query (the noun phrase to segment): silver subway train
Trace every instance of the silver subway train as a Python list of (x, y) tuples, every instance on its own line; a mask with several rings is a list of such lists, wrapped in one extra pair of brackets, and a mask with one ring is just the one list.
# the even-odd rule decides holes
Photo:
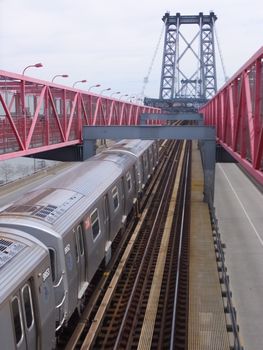
[(136, 206), (146, 184), (158, 162), (158, 147), (155, 141), (129, 140), (122, 140), (110, 148), (84, 162), (64, 171), (4, 209), (0, 214), (0, 345), (4, 349), (53, 349), (56, 343), (56, 332), (67, 323), (74, 311), (81, 306), (83, 296), (97, 269), (103, 261), (107, 264), (111, 257), (111, 245), (118, 232), (124, 227), (128, 216)]

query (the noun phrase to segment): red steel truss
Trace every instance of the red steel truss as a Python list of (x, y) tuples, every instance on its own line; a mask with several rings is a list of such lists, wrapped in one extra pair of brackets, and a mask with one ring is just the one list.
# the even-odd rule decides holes
[(199, 110), (204, 116), (205, 125), (215, 125), (217, 129), (217, 135), (219, 143), (258, 181), (263, 185), (263, 83), (263, 46), (230, 80), (229, 80), (209, 102)]
[(0, 160), (41, 152), (61, 147), (78, 144), (82, 142), (82, 125), (135, 125), (139, 123), (139, 117), (141, 113), (160, 113), (159, 109), (149, 107), (109, 98), (80, 90), (51, 83), (0, 70)]

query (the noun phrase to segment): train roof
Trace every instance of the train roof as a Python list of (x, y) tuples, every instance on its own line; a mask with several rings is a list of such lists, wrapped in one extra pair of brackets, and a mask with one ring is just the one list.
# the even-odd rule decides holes
[(131, 154), (124, 153), (120, 151), (122, 150), (116, 149), (116, 152), (112, 153), (112, 151), (111, 153), (112, 147), (110, 148), (105, 150), (98, 154), (93, 157), (92, 158), (93, 161), (103, 161), (112, 162), (122, 169), (123, 171), (127, 170), (134, 161), (134, 156), (133, 158)]
[(63, 235), (70, 226), (74, 225), (80, 213), (84, 213), (94, 202), (97, 198), (101, 197), (128, 168), (133, 164), (135, 160), (154, 141), (130, 140), (124, 140), (114, 145), (114, 152), (110, 149), (97, 155), (86, 161), (67, 169), (46, 182), (33, 191), (28, 193), (5, 209), (0, 214), (0, 220), (1, 226), (7, 222), (13, 226), (21, 227), (29, 225), (37, 229), (46, 231), (54, 235)]
[(109, 152), (114, 151), (125, 151), (137, 157), (141, 156), (146, 149), (152, 144), (155, 142), (152, 140), (128, 139), (124, 139), (118, 142), (109, 149)]
[[(74, 217), (80, 212), (87, 208), (111, 186), (121, 176), (122, 172), (126, 170), (129, 164), (134, 161), (134, 157), (124, 154), (100, 154), (100, 155), (69, 169), (43, 184), (33, 191), (28, 193), (1, 212), (0, 217), (1, 222), (6, 221), (15, 220), (21, 222), (21, 218), (41, 219), (42, 223), (51, 224), (57, 232), (64, 232), (63, 226), (68, 225), (71, 219), (74, 223)], [(74, 207), (75, 211), (69, 210)]]
[(30, 236), (25, 233), (18, 230), (1, 227), (0, 230), (0, 279), (1, 283), (0, 294), (0, 305), (10, 294), (13, 291), (26, 279), (31, 275), (33, 270), (48, 256), (47, 248), (45, 248), (43, 244), (33, 237)]

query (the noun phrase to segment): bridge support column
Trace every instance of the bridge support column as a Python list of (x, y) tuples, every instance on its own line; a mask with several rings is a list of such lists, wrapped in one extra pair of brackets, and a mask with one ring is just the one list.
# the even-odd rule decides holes
[(97, 139), (114, 139), (118, 140), (123, 139), (144, 139), (155, 140), (164, 139), (187, 140), (199, 140), (199, 145), (201, 153), (204, 172), (204, 180), (205, 184), (204, 189), (204, 200), (208, 202), (213, 201), (214, 193), (215, 165), (216, 135), (214, 127), (209, 126), (175, 126), (171, 125), (167, 126), (145, 125), (140, 126), (84, 126), (83, 131), (83, 158), (85, 159), (95, 154), (95, 143)]
[(203, 168), (204, 174), (204, 201), (210, 204), (211, 205), (213, 204), (214, 196), (215, 171), (216, 153), (216, 141), (214, 140), (199, 140), (198, 144), (200, 150)]
[(83, 141), (83, 161), (84, 161), (96, 154), (96, 139), (87, 139)]

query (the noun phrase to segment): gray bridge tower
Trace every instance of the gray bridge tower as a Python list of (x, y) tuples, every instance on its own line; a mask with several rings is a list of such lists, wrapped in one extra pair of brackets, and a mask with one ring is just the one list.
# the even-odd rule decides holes
[[(172, 16), (167, 12), (162, 19), (165, 24), (165, 32), (163, 56), (159, 99), (145, 98), (145, 104), (175, 111), (179, 111), (197, 108), (204, 103), (214, 95), (217, 89), (215, 55), (214, 28), (214, 23), (217, 18), (212, 11), (208, 16), (201, 13), (197, 15), (181, 15), (179, 12)], [(185, 35), (184, 29), (188, 29)], [(188, 39), (189, 31), (191, 39)], [(186, 24), (191, 25), (186, 28)]]

